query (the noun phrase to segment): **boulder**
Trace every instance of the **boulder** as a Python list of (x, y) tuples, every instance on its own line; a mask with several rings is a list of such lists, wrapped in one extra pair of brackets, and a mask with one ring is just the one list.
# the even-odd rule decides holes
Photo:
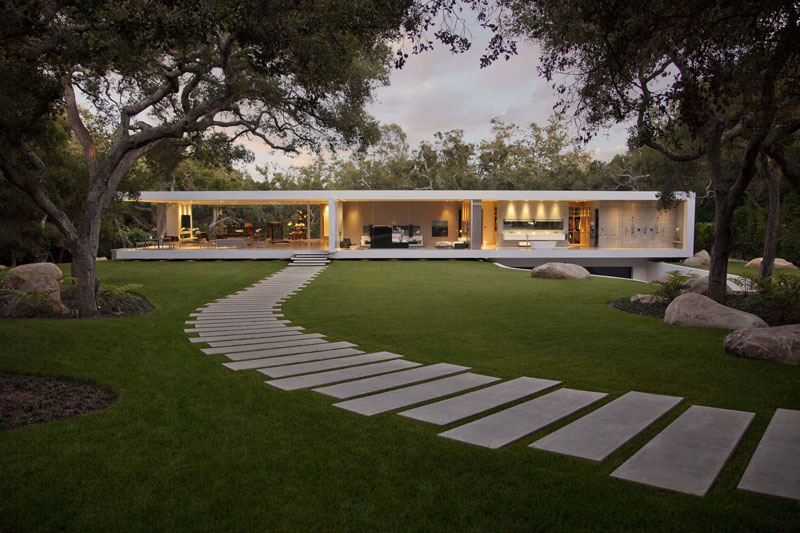
[(670, 279), (666, 276), (662, 276), (653, 279), (648, 283), (655, 285), (662, 285), (668, 281)]
[(683, 266), (694, 267), (698, 267), (708, 265), (702, 258), (694, 257), (689, 257), (682, 262)]
[(682, 264), (686, 266), (694, 267), (710, 265), (710, 256), (707, 251), (702, 250), (693, 256), (684, 260)]
[(32, 263), (12, 268), (8, 272), (6, 279), (7, 283), (13, 288), (20, 288), (26, 281), (35, 276), (45, 275), (57, 280), (61, 278), (63, 274), (59, 267), (52, 263)]
[(730, 329), (767, 327), (766, 323), (758, 316), (724, 306), (705, 296), (692, 292), (681, 295), (674, 299), (666, 309), (664, 321), (669, 324), (704, 327), (713, 327)]
[(96, 257), (96, 261), (106, 261), (107, 259), (107, 257)]
[(536, 278), (557, 279), (590, 279), (591, 275), (586, 269), (578, 265), (565, 263), (551, 262), (537, 266), (533, 269), (531, 275)]
[(763, 258), (755, 258), (745, 264), (745, 267), (750, 268), (760, 268)]
[(791, 364), (800, 364), (800, 324), (763, 328), (741, 328), (726, 336), (724, 343), (724, 347), (727, 353), (737, 356), (764, 359)]
[(696, 293), (707, 296), (708, 294), (708, 290), (709, 278), (707, 276), (703, 277), (691, 278), (684, 283), (684, 286), (688, 292)]
[(630, 298), (630, 301), (635, 303), (648, 304), (660, 303), (665, 301), (664, 297), (653, 294), (636, 294)]
[(19, 290), (28, 294), (34, 295), (41, 292), (49, 291), (49, 292), (45, 299), (51, 300), (60, 301), (60, 284), (56, 279), (48, 275), (35, 275), (24, 282), (19, 288)]
[[(798, 267), (789, 261), (781, 258), (775, 258), (774, 263), (774, 268), (785, 269), (797, 269)], [(763, 260), (763, 258), (755, 258), (745, 264), (745, 267), (754, 268), (760, 268)]]
[(27, 318), (36, 316), (43, 317), (58, 317), (69, 316), (72, 312), (60, 300), (60, 289), (59, 284), (54, 278), (44, 275), (40, 275), (27, 280), (19, 290), (32, 295), (45, 291), (49, 291), (43, 300), (30, 300), (19, 294), (4, 294), (0, 299), (0, 316), (15, 318)]

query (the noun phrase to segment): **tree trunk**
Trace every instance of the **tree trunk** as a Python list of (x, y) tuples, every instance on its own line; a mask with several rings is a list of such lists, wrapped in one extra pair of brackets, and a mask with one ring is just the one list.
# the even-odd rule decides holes
[(730, 253), (732, 230), (732, 210), (728, 210), (726, 201), (717, 196), (716, 203), (716, 209), (715, 238), (710, 257), (708, 296), (720, 304), (725, 304), (727, 295), (727, 266)]
[(765, 166), (768, 180), (769, 202), (767, 222), (765, 232), (765, 242), (762, 261), (759, 274), (761, 279), (768, 278), (772, 276), (777, 247), (780, 212), (780, 170), (774, 166), (772, 162), (768, 162)]
[(89, 198), (84, 206), (84, 215), (78, 233), (78, 238), (71, 242), (72, 260), (72, 275), (78, 279), (79, 307), (79, 314), (81, 318), (96, 316), (99, 308), (98, 294), (100, 285), (96, 271), (96, 256), (99, 244), (100, 229), (102, 218), (103, 206), (94, 200), (95, 190), (91, 189), (94, 183), (90, 183)]
[(81, 318), (85, 318), (96, 316), (98, 312), (98, 297), (99, 283), (96, 273), (96, 254), (88, 243), (80, 242), (71, 246), (72, 258), (72, 276), (77, 278), (78, 285), (79, 307), (79, 314)]

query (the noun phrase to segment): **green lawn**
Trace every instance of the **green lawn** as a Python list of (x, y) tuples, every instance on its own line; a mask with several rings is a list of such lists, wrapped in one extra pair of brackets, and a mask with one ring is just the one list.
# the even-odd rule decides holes
[[(390, 350), (417, 361), (465, 364), (477, 371), (509, 379), (524, 375), (562, 380), (568, 387), (608, 392), (612, 398), (630, 390), (681, 395), (687, 402), (601, 465), (526, 448), (535, 435), (495, 452), (435, 437), (442, 429), (391, 414), (365, 418), (330, 406), (333, 399), (307, 391), (284, 392), (263, 385), (264, 376), (254, 371), (231, 372), (222, 367), (223, 356), (206, 356), (184, 338), (182, 322), (193, 308), (239, 289), (284, 266), (283, 262), (203, 262), (99, 263), (100, 278), (109, 283), (140, 283), (157, 310), (150, 315), (117, 320), (0, 320), (0, 370), (63, 376), (96, 382), (120, 392), (120, 401), (109, 409), (73, 419), (0, 433), (0, 530), (68, 529), (73, 530), (529, 530), (533, 529), (786, 530), (799, 528), (800, 503), (737, 491), (735, 487), (776, 406), (800, 410), (800, 368), (728, 357), (720, 346), (727, 331), (667, 326), (657, 319), (627, 314), (607, 307), (606, 300), (654, 290), (650, 286), (622, 280), (560, 281), (531, 279), (528, 272), (501, 269), (484, 262), (336, 262), (284, 307), (287, 317), (306, 328), (360, 344), (363, 350)], [(703, 499), (611, 479), (609, 473), (692, 403), (757, 412), (755, 421), (712, 491)]]
[[(736, 261), (738, 262), (728, 262), (728, 274), (731, 274), (743, 276), (743, 275), (757, 277), (760, 275), (759, 268), (746, 268), (744, 263)], [(800, 277), (800, 269), (775, 269), (774, 273), (778, 273), (792, 277)], [(709, 270), (709, 266), (699, 266), (693, 268), (698, 268), (704, 270)], [(674, 262), (675, 265), (681, 265), (681, 262)]]

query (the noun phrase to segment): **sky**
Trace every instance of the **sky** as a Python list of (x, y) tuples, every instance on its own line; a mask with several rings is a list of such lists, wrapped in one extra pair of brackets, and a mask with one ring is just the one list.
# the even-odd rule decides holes
[[(419, 55), (410, 55), (407, 64), (400, 70), (392, 70), (389, 85), (376, 89), (374, 102), (367, 107), (368, 111), (383, 124), (397, 123), (406, 133), (411, 150), (415, 149), (422, 140), (431, 140), (437, 131), (461, 129), (467, 142), (478, 142), (491, 137), (491, 118), (500, 118), (503, 122), (526, 126), (533, 122), (543, 125), (552, 114), (557, 97), (549, 82), (537, 74), (539, 52), (533, 43), (518, 42), (518, 54), (507, 61), (501, 59), (485, 69), (480, 69), (480, 58), (483, 54), (490, 35), (488, 31), (472, 27), (472, 48), (464, 54), (452, 54), (446, 46), (439, 44), (432, 50)], [(607, 161), (626, 150), (627, 125), (618, 125), (600, 134), (584, 147), (595, 159)], [(257, 141), (243, 142), (255, 154), (255, 162), (248, 168), (256, 178), (255, 167), (267, 164), (277, 169), (306, 165), (313, 159), (313, 155), (306, 153), (296, 156), (270, 153), (266, 146)]]

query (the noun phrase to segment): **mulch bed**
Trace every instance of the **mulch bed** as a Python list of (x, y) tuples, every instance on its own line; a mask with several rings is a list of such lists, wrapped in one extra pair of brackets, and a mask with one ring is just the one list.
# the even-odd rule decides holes
[(114, 392), (90, 383), (38, 376), (0, 373), (0, 430), (43, 423), (63, 419), (76, 417), (82, 414), (103, 409), (117, 401), (118, 395)]
[[(144, 296), (137, 293), (129, 293), (129, 299), (118, 301), (116, 309), (108, 302), (101, 297), (99, 299), (99, 311), (98, 318), (107, 317), (114, 317), (133, 316), (147, 314), (154, 310), (154, 306)], [(73, 316), (77, 316), (77, 313), (79, 304), (77, 291), (62, 291), (62, 303), (73, 311)]]
[[(771, 327), (800, 323), (800, 310), (783, 302), (770, 301), (758, 293), (746, 295), (729, 295), (726, 304), (729, 307), (757, 315), (765, 321)], [(645, 304), (631, 301), (628, 297), (607, 302), (610, 307), (626, 312), (663, 319), (665, 314), (668, 303), (661, 303)]]
[(628, 298), (622, 298), (615, 300), (609, 301), (608, 305), (613, 308), (626, 312), (663, 319), (668, 303), (656, 303), (648, 304), (633, 302)]

